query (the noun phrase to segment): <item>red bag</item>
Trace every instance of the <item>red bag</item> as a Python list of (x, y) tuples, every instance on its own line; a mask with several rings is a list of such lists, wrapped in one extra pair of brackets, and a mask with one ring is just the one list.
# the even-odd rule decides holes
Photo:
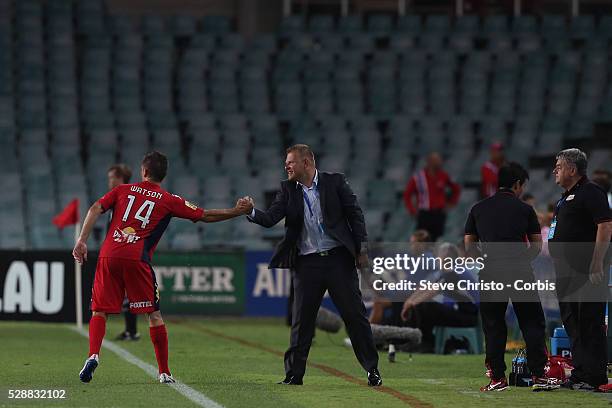
[(610, 393), (612, 392), (612, 384), (606, 384), (598, 387), (597, 392)]
[(550, 378), (555, 378), (561, 381), (564, 381), (570, 376), (573, 369), (572, 362), (571, 358), (569, 358), (558, 356), (549, 356), (548, 362), (545, 367), (545, 375)]

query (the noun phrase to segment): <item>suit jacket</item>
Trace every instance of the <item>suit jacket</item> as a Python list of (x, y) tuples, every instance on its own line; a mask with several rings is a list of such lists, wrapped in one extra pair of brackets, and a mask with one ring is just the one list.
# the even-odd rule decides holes
[[(325, 232), (344, 246), (356, 257), (360, 252), (362, 243), (367, 241), (367, 233), (363, 214), (356, 197), (343, 174), (323, 172), (319, 171), (318, 188)], [(265, 211), (255, 210), (254, 218), (248, 217), (250, 221), (268, 228), (274, 226), (285, 217), (285, 236), (277, 246), (269, 264), (269, 268), (293, 268), (298, 254), (298, 244), (304, 223), (304, 203), (302, 187), (295, 181), (283, 180), (281, 184), (281, 188), (269, 208)]]

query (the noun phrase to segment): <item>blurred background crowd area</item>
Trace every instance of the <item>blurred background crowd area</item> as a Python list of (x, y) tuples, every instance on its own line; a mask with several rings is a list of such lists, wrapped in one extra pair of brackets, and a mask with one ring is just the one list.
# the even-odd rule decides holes
[[(119, 161), (133, 168), (132, 181), (139, 181), (139, 161), (147, 150), (158, 149), (170, 157), (170, 170), (163, 187), (206, 208), (232, 206), (238, 196), (250, 194), (261, 208), (269, 203), (284, 176), (284, 149), (293, 143), (308, 143), (314, 150), (319, 170), (345, 172), (364, 210), (371, 241), (407, 241), (416, 226), (416, 215), (409, 212), (435, 204), (420, 202), (418, 189), (409, 192), (410, 180), (424, 167), (433, 175), (445, 170), (450, 182), (441, 197), (446, 221), (439, 238), (455, 243), (462, 235), (467, 211), (478, 199), (489, 194), (486, 185), (504, 159), (520, 162), (530, 170), (529, 199), (539, 211), (543, 228), (549, 222), (551, 206), (562, 192), (551, 177), (555, 154), (564, 147), (579, 147), (589, 154), (589, 174), (598, 168), (602, 179), (609, 179), (612, 109), (610, 46), (612, 19), (610, 2), (528, 1), (206, 1), (0, 0), (0, 225), (0, 248), (71, 248), (74, 230), (57, 231), (50, 219), (75, 197), (80, 199), (82, 213), (107, 190), (107, 169)], [(192, 250), (207, 246), (244, 246), (252, 249), (269, 248), (284, 232), (281, 224), (267, 231), (240, 220), (208, 226), (175, 221), (160, 244), (161, 249)], [(107, 220), (101, 220), (91, 246), (95, 248), (103, 238)]]

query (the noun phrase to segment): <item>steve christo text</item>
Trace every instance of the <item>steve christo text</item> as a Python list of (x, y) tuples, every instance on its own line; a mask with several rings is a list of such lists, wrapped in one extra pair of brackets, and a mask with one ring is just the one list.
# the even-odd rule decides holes
[[(501, 291), (509, 289), (520, 291), (555, 291), (556, 287), (555, 283), (547, 280), (526, 281), (519, 279), (511, 283), (497, 282), (493, 280), (489, 281), (475, 281), (471, 279), (461, 279), (454, 281), (434, 281), (427, 279), (414, 280), (402, 279), (392, 282), (388, 282), (383, 279), (372, 280), (372, 288), (377, 291), (401, 291), (432, 290), (449, 291), (460, 290)], [(372, 272), (377, 275), (381, 275), (387, 272), (403, 271), (413, 275), (418, 271), (426, 272), (445, 271), (461, 275), (468, 271), (478, 272), (483, 269), (486, 256), (482, 257), (439, 257), (422, 255), (415, 257), (405, 254), (397, 254), (391, 257), (374, 257)]]
[(461, 279), (456, 282), (435, 282), (425, 279), (420, 280), (417, 282), (403, 279), (398, 282), (386, 282), (381, 279), (377, 279), (372, 282), (373, 289), (377, 291), (405, 291), (426, 290), (449, 291), (459, 290), (474, 291), (503, 291), (509, 289), (520, 291), (531, 291), (535, 290), (542, 291), (555, 291), (556, 287), (555, 283), (548, 280), (537, 280), (533, 282), (527, 282), (523, 280), (517, 280), (512, 283), (505, 283), (493, 281), (482, 281), (477, 282), (467, 279)]

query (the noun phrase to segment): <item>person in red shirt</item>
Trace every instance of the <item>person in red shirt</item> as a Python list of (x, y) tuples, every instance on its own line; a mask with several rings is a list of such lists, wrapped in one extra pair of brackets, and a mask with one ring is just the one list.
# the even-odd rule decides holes
[[(432, 241), (436, 241), (444, 232), (446, 217), (446, 211), (457, 204), (460, 192), (460, 187), (450, 179), (449, 175), (442, 169), (443, 161), (439, 153), (433, 152), (427, 157), (426, 166), (411, 177), (405, 189), (403, 197), (406, 208), (411, 215), (417, 217), (417, 229), (423, 229), (429, 232)], [(415, 207), (414, 200), (415, 195), (417, 202)]]
[(505, 162), (504, 149), (503, 144), (499, 142), (495, 142), (490, 147), (490, 159), (481, 166), (481, 198), (486, 198), (494, 195), (498, 189), (498, 173), (499, 169)]
[(81, 382), (90, 382), (99, 361), (99, 354), (106, 327), (106, 315), (120, 313), (125, 294), (127, 294), (130, 312), (138, 314), (146, 313), (149, 319), (150, 335), (154, 347), (159, 370), (160, 383), (175, 383), (168, 367), (168, 342), (166, 328), (159, 309), (159, 294), (151, 262), (154, 251), (172, 217), (188, 219), (194, 221), (217, 222), (251, 213), (252, 206), (248, 197), (239, 199), (234, 209), (205, 210), (176, 195), (167, 192), (159, 186), (166, 175), (168, 163), (167, 158), (161, 153), (154, 151), (144, 156), (141, 166), (142, 182), (134, 184), (123, 184), (114, 188), (91, 206), (85, 219), (83, 228), (73, 250), (73, 256), (80, 264), (87, 260), (87, 240), (98, 217), (107, 210), (113, 210), (110, 226), (100, 251), (96, 268), (91, 301), (92, 316), (89, 326), (89, 356), (79, 375)]

